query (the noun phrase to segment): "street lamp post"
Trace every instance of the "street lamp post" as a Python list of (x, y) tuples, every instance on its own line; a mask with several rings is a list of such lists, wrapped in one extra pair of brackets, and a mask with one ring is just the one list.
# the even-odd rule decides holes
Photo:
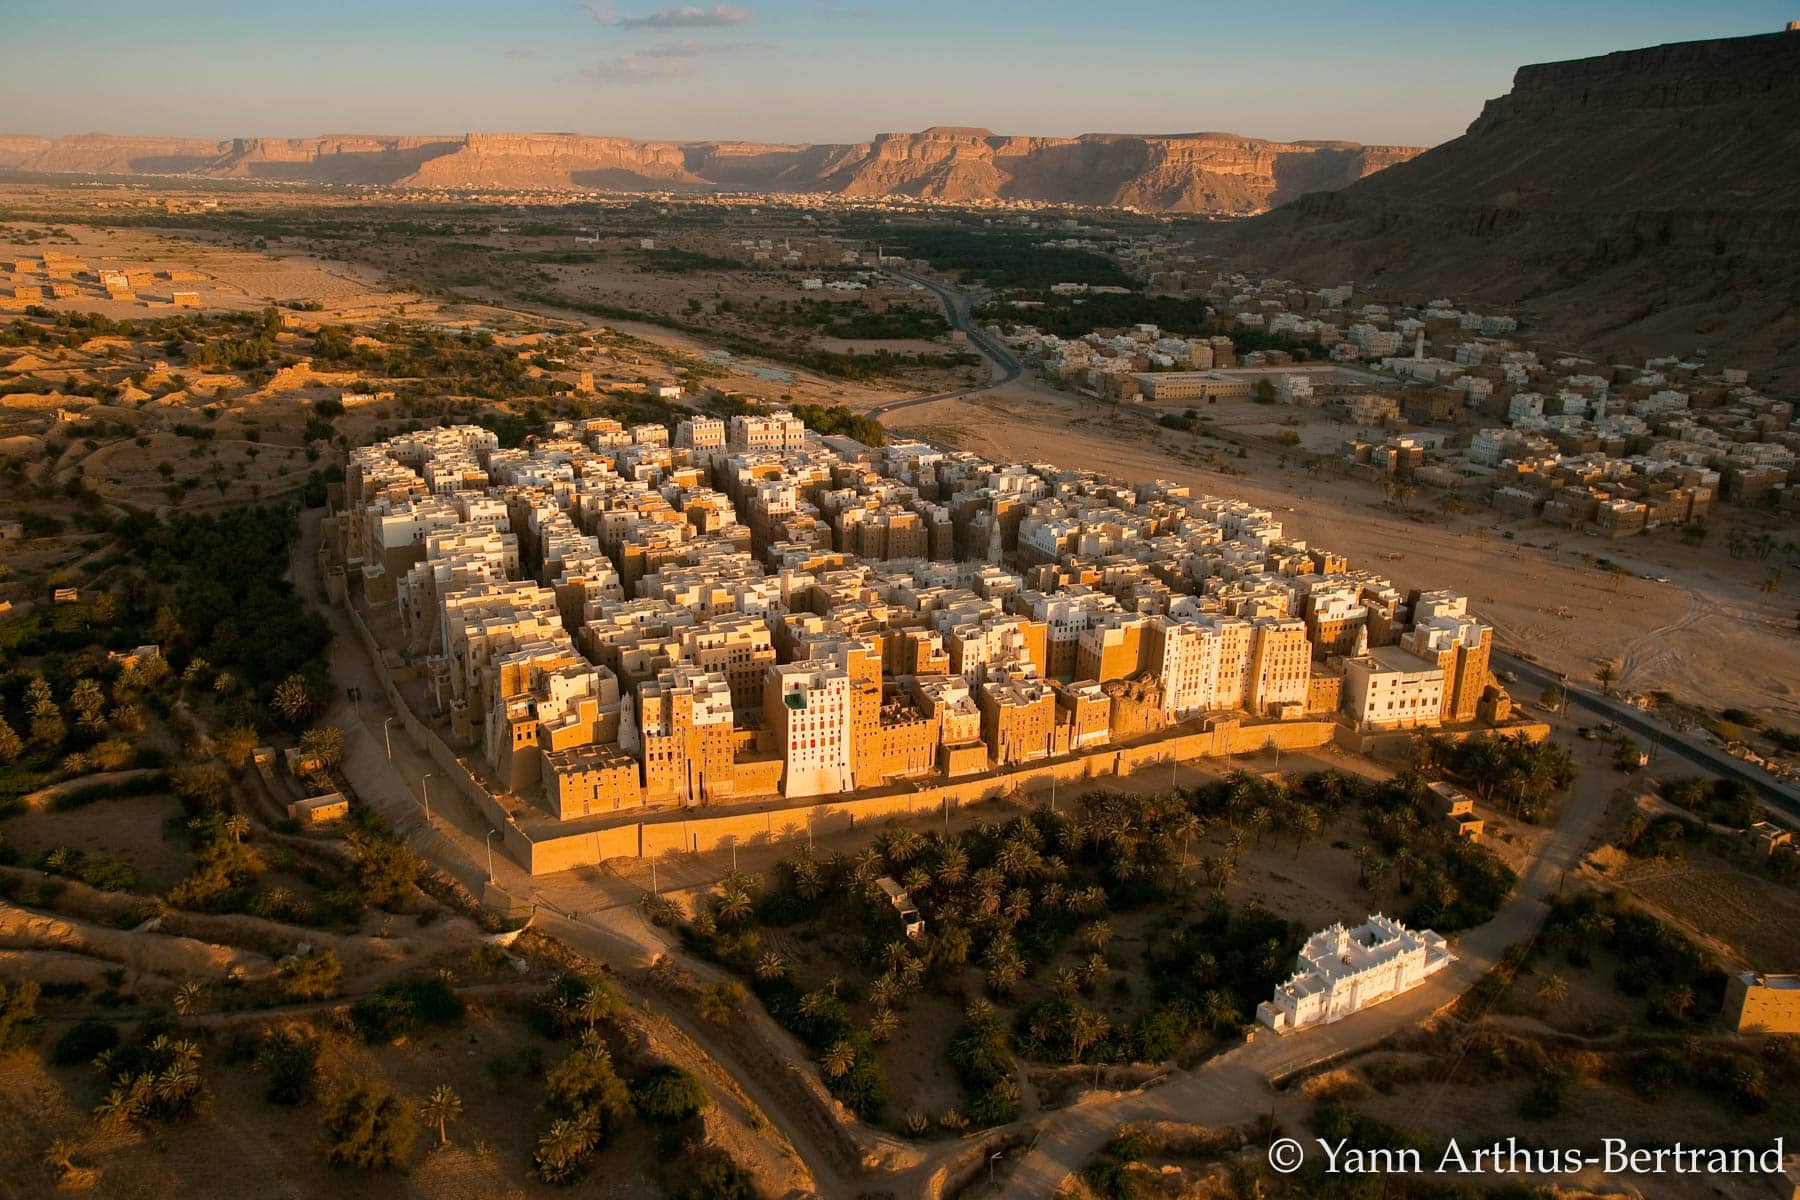
[(434, 773), (427, 772), (421, 778), (421, 792), (425, 818), (429, 826), (431, 819), (429, 804), (429, 791), (428, 782)]
[(394, 763), (393, 754), (391, 744), (391, 724), (395, 718), (391, 716), (384, 720), (384, 743), (387, 756), (391, 766)]
[(498, 831), (491, 828), (485, 841), (487, 860), (487, 882), (491, 885), (494, 881), (494, 873), (492, 851), (492, 839)]

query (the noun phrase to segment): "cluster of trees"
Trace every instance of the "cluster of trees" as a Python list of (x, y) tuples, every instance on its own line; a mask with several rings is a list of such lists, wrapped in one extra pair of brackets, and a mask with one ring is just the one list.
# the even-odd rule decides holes
[(1032, 232), (1001, 232), (944, 224), (912, 228), (871, 224), (866, 235), (882, 244), (884, 251), (908, 258), (924, 259), (937, 269), (958, 272), (963, 279), (1001, 290), (1021, 289), (1044, 290), (1059, 282), (1134, 287), (1133, 279), (1111, 258), (1091, 251), (1044, 245), (1044, 234)]
[[(329, 687), (323, 656), (330, 637), (327, 622), (306, 606), (285, 577), (289, 548), (299, 529), (293, 513), (276, 507), (243, 507), (212, 514), (176, 513), (166, 521), (138, 511), (121, 518), (113, 530), (121, 550), (137, 560), (143, 573), (134, 579), (122, 617), (163, 646), (163, 655), (179, 666), (196, 656), (223, 670), (224, 685), (214, 679), (214, 690), (229, 700), (241, 690), (246, 703), (225, 716), (259, 723), (267, 717), (253, 705), (274, 701), (277, 687), (298, 676), (312, 698), (326, 696)], [(283, 718), (299, 725), (312, 709), (282, 709)]]
[(949, 331), (949, 324), (939, 310), (917, 305), (892, 305), (878, 312), (863, 305), (802, 300), (795, 306), (795, 317), (801, 324), (812, 327), (825, 336), (842, 338), (879, 339), (932, 339)]
[[(1061, 296), (1045, 290), (1019, 294), (984, 305), (977, 313), (982, 319), (1034, 325), (1043, 332), (1064, 338), (1078, 338), (1097, 330), (1131, 328), (1140, 323), (1154, 323), (1166, 333), (1177, 336), (1209, 336), (1222, 332), (1205, 299), (1137, 293)], [(1015, 301), (1026, 301), (1030, 306), (1017, 305)]]
[(313, 335), (312, 358), (323, 369), (351, 372), (374, 378), (429, 381), (437, 390), (492, 400), (509, 400), (529, 396), (547, 396), (556, 388), (554, 382), (533, 375), (529, 363), (512, 348), (498, 344), (489, 332), (453, 332), (427, 327), (389, 322), (380, 329), (377, 345), (358, 338), (358, 332), (347, 326), (324, 325)]
[(870, 446), (879, 447), (885, 443), (886, 430), (877, 418), (857, 413), (842, 405), (820, 406), (794, 405), (790, 410), (810, 428), (822, 434), (848, 436)]
[(1727, 977), (1700, 948), (1668, 924), (1641, 910), (1617, 892), (1586, 891), (1571, 897), (1554, 897), (1540, 942), (1550, 952), (1561, 952), (1574, 966), (1590, 966), (1595, 950), (1605, 950), (1617, 960), (1614, 983), (1622, 994), (1646, 999), (1646, 1014), (1651, 1023), (1679, 1029), (1721, 1009)]
[(184, 350), (185, 363), (204, 371), (249, 371), (287, 364), (276, 343), (281, 327), (279, 309), (269, 305), (258, 314), (230, 314), (222, 318), (231, 321), (234, 327), (231, 331), (209, 337)]
[(1651, 817), (1641, 813), (1634, 813), (1626, 818), (1614, 840), (1617, 845), (1632, 857), (1646, 859), (1672, 859), (1684, 856), (1689, 845), (1697, 845), (1706, 840), (1709, 832), (1701, 822), (1686, 817), (1669, 814)]
[[(159, 767), (164, 757), (158, 749), (137, 746), (133, 738), (144, 729), (146, 705), (165, 710), (183, 686), (203, 686), (210, 668), (203, 660), (179, 677), (173, 676), (166, 660), (157, 655), (119, 666), (96, 654), (68, 655), (67, 644), (92, 638), (92, 629), (64, 629), (59, 619), (16, 631), (15, 649), (22, 655), (39, 648), (45, 653), (36, 667), (0, 676), (0, 768), (10, 769), (17, 786), (2, 789), (17, 794), (56, 770), (70, 776), (129, 767)], [(96, 603), (87, 609), (91, 617), (96, 609), (111, 610), (109, 605)]]
[(93, 1114), (104, 1122), (120, 1125), (141, 1125), (174, 1121), (190, 1116), (201, 1092), (201, 1052), (196, 1042), (178, 1036), (174, 1030), (153, 1023), (135, 1042), (99, 1052), (94, 1061), (106, 1081), (107, 1090)]
[(967, 1099), (966, 1116), (976, 1126), (1002, 1124), (1016, 1118), (1020, 1097), (1019, 1089), (1012, 1079), (1014, 1044), (1011, 1034), (987, 999), (977, 999), (968, 1005), (963, 1023), (949, 1045), (947, 1055)]
[[(1235, 913), (1220, 900), (1190, 927), (1173, 926), (1150, 963), (1155, 1003), (1127, 1021), (1108, 1014), (1130, 989), (1108, 954), (1110, 915), (1186, 895), (1190, 864), (1221, 894), (1236, 876), (1239, 859), (1255, 844), (1291, 838), (1296, 852), (1339, 815), (1360, 804), (1372, 843), (1358, 858), (1371, 891), (1392, 871), (1417, 920), (1449, 932), (1487, 919), (1511, 889), (1514, 875), (1493, 853), (1449, 836), (1418, 773), (1380, 784), (1328, 772), (1271, 780), (1240, 771), (1216, 784), (1155, 795), (1087, 794), (1065, 815), (1045, 810), (955, 834), (896, 829), (856, 856), (814, 857), (810, 850), (778, 866), (769, 884), (750, 875), (730, 874), (682, 929), (691, 947), (741, 971), (773, 1016), (815, 1050), (828, 1086), (859, 1114), (879, 1114), (885, 1094), (873, 1049), (896, 1032), (911, 995), (928, 986), (955, 996), (976, 976), (994, 1003), (1018, 1006), (1008, 1022), (985, 1001), (973, 1003), (949, 1053), (967, 1101), (957, 1118), (1004, 1121), (1016, 1100), (1003, 1064), (1016, 1050), (1039, 1060), (1070, 1063), (1165, 1062), (1203, 1032), (1225, 1037), (1252, 1019), (1255, 1003), (1289, 972), (1302, 931), (1259, 909)], [(766, 947), (761, 928), (816, 922), (837, 961), (862, 967), (867, 984), (804, 980), (798, 966)], [(875, 881), (886, 874), (901, 882), (926, 921), (923, 937), (906, 940)], [(1190, 846), (1210, 829), (1225, 831), (1222, 852), (1190, 861)]]
[(1415, 748), (1415, 762), (1423, 769), (1445, 773), (1466, 785), (1485, 803), (1496, 804), (1521, 819), (1532, 823), (1542, 819), (1552, 797), (1570, 788), (1576, 775), (1573, 759), (1567, 748), (1549, 739), (1534, 741), (1521, 734), (1474, 737), (1458, 740), (1441, 735), (1422, 736)]
[(795, 365), (819, 374), (861, 382), (881, 381), (909, 368), (953, 368), (976, 365), (981, 361), (978, 355), (965, 352), (905, 355), (882, 349), (868, 354), (846, 354), (793, 346), (784, 341), (759, 338), (695, 321), (641, 309), (583, 299), (552, 291), (514, 289), (511, 294), (519, 300), (615, 320), (637, 321), (699, 335), (735, 355), (758, 357)]
[(1680, 1088), (1688, 1088), (1722, 1102), (1748, 1117), (1768, 1111), (1773, 1087), (1800, 1082), (1800, 1039), (1783, 1036), (1765, 1039), (1759, 1056), (1732, 1045), (1694, 1042), (1676, 1048), (1656, 1048), (1627, 1056), (1617, 1069), (1628, 1087), (1645, 1099), (1656, 1103)]
[[(599, 975), (565, 972), (553, 980), (532, 1009), (533, 1023), (547, 1036), (575, 1041), (574, 1049), (546, 1073), (544, 1110), (551, 1123), (540, 1136), (533, 1157), (534, 1170), (544, 1182), (567, 1185), (576, 1182), (591, 1168), (595, 1156), (633, 1115), (657, 1125), (681, 1127), (711, 1103), (703, 1083), (691, 1073), (662, 1062), (648, 1063), (628, 1083), (607, 1044), (607, 1033), (616, 1026), (624, 1010), (624, 1000), (608, 981)], [(707, 1176), (720, 1184), (744, 1180), (734, 1166), (721, 1173), (716, 1166)], [(725, 1191), (704, 1194), (730, 1195)]]
[(1709, 779), (1702, 777), (1679, 777), (1662, 780), (1660, 792), (1664, 799), (1706, 820), (1741, 829), (1762, 818), (1762, 808), (1751, 786), (1741, 779)]

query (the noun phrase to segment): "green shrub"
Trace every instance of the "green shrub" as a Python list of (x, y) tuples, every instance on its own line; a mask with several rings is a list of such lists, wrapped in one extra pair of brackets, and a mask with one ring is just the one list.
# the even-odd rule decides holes
[(417, 1133), (411, 1109), (382, 1083), (361, 1083), (340, 1092), (327, 1103), (319, 1151), (333, 1167), (353, 1167), (369, 1172), (392, 1169), (404, 1164)]
[(434, 978), (413, 981), (398, 981), (382, 985), (351, 1007), (349, 1017), (360, 1038), (371, 1044), (394, 1041), (409, 1035), (425, 1025), (452, 1025), (463, 1017), (464, 1004), (445, 980)]
[(312, 1098), (317, 1076), (317, 1063), (321, 1047), (316, 1039), (288, 1033), (275, 1033), (265, 1039), (254, 1061), (254, 1069), (265, 1077), (264, 1096), (271, 1103), (286, 1106), (299, 1106)]
[(118, 1046), (121, 1037), (113, 1023), (89, 1017), (78, 1022), (63, 1033), (56, 1041), (51, 1051), (50, 1060), (54, 1065), (63, 1066), (84, 1065), (92, 1062), (97, 1056)]
[(689, 1119), (711, 1102), (702, 1082), (690, 1072), (671, 1066), (662, 1066), (652, 1070), (632, 1088), (632, 1101), (638, 1115), (649, 1121), (672, 1124)]

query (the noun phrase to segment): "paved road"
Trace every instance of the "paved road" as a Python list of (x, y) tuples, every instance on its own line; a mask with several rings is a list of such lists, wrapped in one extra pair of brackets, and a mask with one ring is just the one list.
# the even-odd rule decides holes
[(1262, 1031), (1257, 1041), (1207, 1061), (1195, 1070), (1172, 1072), (1163, 1084), (1138, 1094), (1108, 1097), (1059, 1111), (1037, 1121), (1037, 1145), (1009, 1178), (1005, 1195), (1034, 1198), (1054, 1195), (1067, 1175), (1082, 1168), (1122, 1124), (1145, 1121), (1172, 1121), (1212, 1124), (1243, 1122), (1277, 1107), (1282, 1098), (1270, 1084), (1316, 1064), (1375, 1045), (1392, 1035), (1413, 1028), (1460, 997), (1500, 960), (1508, 946), (1534, 938), (1548, 912), (1546, 900), (1560, 889), (1564, 877), (1590, 849), (1606, 811), (1611, 789), (1605, 781), (1594, 781), (1571, 796), (1542, 851), (1522, 875), (1513, 896), (1492, 920), (1457, 937), (1453, 947), (1458, 960), (1421, 988), (1334, 1024), (1281, 1036)]
[(991, 338), (970, 316), (970, 309), (986, 299), (986, 292), (966, 292), (921, 275), (889, 267), (888, 274), (906, 283), (920, 286), (934, 294), (943, 307), (946, 318), (954, 328), (963, 331), (970, 344), (986, 358), (990, 365), (990, 380), (978, 386), (899, 400), (871, 408), (868, 414), (879, 419), (890, 413), (943, 400), (958, 398), (1012, 381), (1022, 372), (1021, 364), (1008, 348)]
[(1599, 715), (1652, 742), (1658, 751), (1667, 750), (1708, 772), (1749, 783), (1768, 806), (1791, 816), (1800, 816), (1800, 789), (1698, 738), (1676, 730), (1618, 698), (1598, 694), (1563, 683), (1558, 673), (1507, 653), (1496, 651), (1493, 657), (1499, 666), (1516, 672), (1520, 678), (1544, 689), (1554, 684), (1564, 688), (1570, 706)]

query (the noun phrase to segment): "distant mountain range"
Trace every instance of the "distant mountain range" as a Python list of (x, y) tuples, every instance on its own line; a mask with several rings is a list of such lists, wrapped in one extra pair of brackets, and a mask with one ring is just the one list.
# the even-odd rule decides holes
[(1220, 231), (1220, 245), (1244, 265), (1315, 280), (1352, 280), (1419, 295), (1444, 294), (1521, 307), (1573, 344), (1660, 354), (1707, 346), (1800, 383), (1800, 58), (1800, 31), (1673, 44), (1519, 68), (1510, 93), (1490, 102), (1463, 135), (1341, 190), (1307, 195), (1275, 211)]
[(916, 133), (887, 133), (857, 144), (784, 145), (715, 141), (673, 142), (541, 133), (428, 136), (330, 135), (299, 139), (241, 138), (222, 141), (85, 134), (52, 139), (0, 134), (0, 168), (56, 173), (173, 175), (419, 188), (804, 191), (858, 197), (902, 196), (966, 202), (1005, 199), (1137, 208), (1145, 211), (1242, 215), (1258, 213), (1306, 193), (1338, 189), (1419, 153), (1419, 148), (1326, 141), (1273, 142), (1223, 133), (1161, 135), (1091, 134), (1068, 138), (1002, 136), (977, 128), (935, 127)]

